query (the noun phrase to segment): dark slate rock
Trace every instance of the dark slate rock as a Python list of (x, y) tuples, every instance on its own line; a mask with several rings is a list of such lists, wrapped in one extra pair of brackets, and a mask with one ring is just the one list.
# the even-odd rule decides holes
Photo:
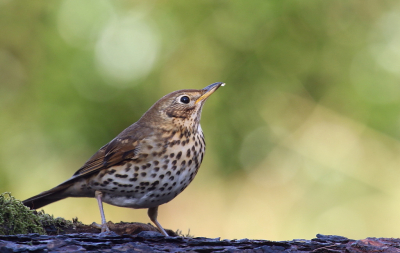
[(324, 235), (317, 235), (317, 238), (310, 240), (275, 241), (243, 239), (235, 240), (220, 240), (220, 238), (208, 238), (200, 237), (194, 238), (176, 237), (166, 237), (157, 232), (147, 231), (134, 235), (118, 235), (114, 233), (82, 233), (58, 235), (40, 235), (36, 234), (20, 235), (4, 235), (0, 236), (0, 253), (29, 252), (37, 253), (46, 252), (161, 252), (214, 252), (235, 253), (239, 252), (250, 253), (254, 252), (261, 253), (295, 252), (302, 253), (312, 252), (315, 253), (326, 253), (355, 252), (359, 253), (368, 252), (399, 252), (400, 244), (400, 239), (384, 238), (368, 238), (361, 240), (352, 240), (342, 236)]

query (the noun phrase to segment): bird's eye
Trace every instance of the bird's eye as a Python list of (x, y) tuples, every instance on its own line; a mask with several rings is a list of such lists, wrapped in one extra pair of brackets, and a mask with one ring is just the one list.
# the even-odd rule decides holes
[(189, 97), (187, 96), (183, 96), (180, 98), (180, 102), (185, 103), (183, 104), (188, 104), (190, 101)]

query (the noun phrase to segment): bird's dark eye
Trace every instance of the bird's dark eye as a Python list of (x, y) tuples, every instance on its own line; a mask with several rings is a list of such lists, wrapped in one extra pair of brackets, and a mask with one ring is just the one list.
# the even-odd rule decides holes
[(180, 98), (180, 102), (185, 103), (183, 104), (188, 104), (190, 101), (189, 97), (187, 96), (183, 96)]

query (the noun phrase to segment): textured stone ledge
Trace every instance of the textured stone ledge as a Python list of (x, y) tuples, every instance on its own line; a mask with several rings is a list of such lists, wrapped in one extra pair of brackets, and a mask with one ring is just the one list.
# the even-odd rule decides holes
[(333, 236), (317, 235), (317, 238), (310, 240), (275, 241), (242, 239), (240, 240), (224, 240), (199, 237), (195, 238), (175, 237), (165, 237), (158, 232), (148, 231), (143, 231), (136, 235), (119, 235), (113, 232), (100, 234), (92, 233), (84, 233), (57, 235), (40, 235), (36, 234), (18, 235), (6, 235), (0, 236), (0, 252), (114, 252), (272, 252), (300, 252), (304, 253), (309, 252), (317, 253), (328, 252), (335, 253), (344, 252), (354, 253), (367, 252), (400, 252), (400, 239), (370, 238), (362, 240), (353, 240), (339, 236)]

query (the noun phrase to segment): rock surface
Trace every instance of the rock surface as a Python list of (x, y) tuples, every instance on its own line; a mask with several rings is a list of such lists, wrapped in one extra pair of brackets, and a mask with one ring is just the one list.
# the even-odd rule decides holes
[(58, 235), (40, 235), (36, 234), (16, 235), (6, 235), (0, 236), (0, 252), (115, 252), (261, 252), (277, 253), (280, 252), (293, 252), (334, 253), (345, 252), (349, 253), (376, 252), (400, 252), (400, 239), (370, 238), (362, 240), (352, 240), (344, 237), (338, 236), (317, 235), (317, 238), (309, 240), (276, 241), (243, 239), (237, 240), (224, 240), (199, 237), (195, 238), (176, 237), (165, 237), (158, 232), (150, 231), (143, 231), (136, 235), (119, 235), (113, 232), (105, 233), (82, 233)]

